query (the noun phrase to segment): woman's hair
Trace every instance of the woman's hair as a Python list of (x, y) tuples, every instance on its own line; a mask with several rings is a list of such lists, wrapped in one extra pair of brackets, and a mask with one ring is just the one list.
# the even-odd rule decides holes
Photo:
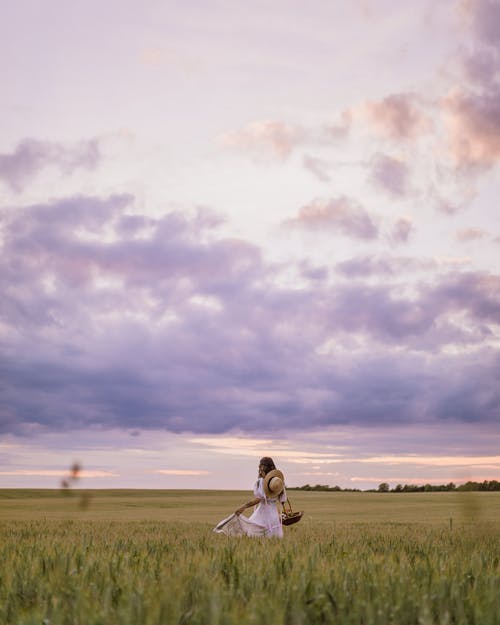
[(268, 457), (262, 457), (259, 463), (259, 466), (263, 466), (262, 467), (266, 475), (272, 470), (273, 470), (277, 469), (272, 458)]

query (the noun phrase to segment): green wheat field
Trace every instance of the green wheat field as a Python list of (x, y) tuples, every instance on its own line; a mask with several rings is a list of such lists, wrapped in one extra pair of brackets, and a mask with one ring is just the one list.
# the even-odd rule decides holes
[(343, 625), (500, 625), (500, 493), (369, 493), (289, 492), (295, 509), (305, 510), (302, 522), (285, 529), (285, 539), (230, 538), (212, 533), (212, 527), (250, 497), (248, 492), (191, 491), (75, 491), (65, 495), (53, 490), (0, 490), (0, 623), (20, 625), (92, 625), (229, 624), (281, 625), (328, 623)]

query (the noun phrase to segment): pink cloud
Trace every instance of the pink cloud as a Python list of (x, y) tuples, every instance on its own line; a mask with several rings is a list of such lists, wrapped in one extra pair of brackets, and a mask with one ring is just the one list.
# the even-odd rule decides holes
[(166, 475), (186, 476), (190, 476), (194, 477), (201, 476), (210, 475), (210, 472), (205, 470), (198, 470), (176, 469), (160, 469), (152, 472), (159, 474)]
[(296, 146), (301, 143), (304, 137), (304, 131), (300, 127), (277, 121), (267, 120), (261, 121), (254, 121), (237, 131), (226, 133), (220, 138), (221, 143), (228, 147), (257, 154), (269, 154), (280, 160), (285, 160)]
[(463, 52), (461, 60), (465, 78), (472, 83), (462, 85), (442, 102), (442, 106), (449, 135), (449, 148), (458, 168), (472, 173), (493, 167), (500, 158), (500, 87), (497, 79), (500, 73), (500, 2), (493, 0), (466, 0), (462, 5), (469, 22), (469, 30), (472, 41), (471, 52)]
[(457, 166), (466, 169), (489, 169), (500, 159), (500, 89), (496, 88), (482, 93), (471, 93), (458, 92), (445, 100), (444, 107), (448, 125), (450, 149)]
[(456, 240), (463, 242), (476, 240), (484, 238), (486, 235), (485, 231), (475, 228), (470, 228), (461, 230), (456, 233)]
[(330, 137), (334, 139), (341, 139), (347, 136), (350, 130), (352, 122), (352, 111), (346, 110), (342, 112), (339, 123), (333, 123), (327, 126), (327, 132)]
[[(62, 477), (66, 475), (66, 471), (62, 470), (38, 469), (25, 469), (27, 470), (17, 469), (19, 470), (0, 471), (0, 476), (27, 476), (50, 477)], [(119, 474), (111, 471), (93, 470), (84, 470), (80, 472), (79, 477), (84, 478), (98, 478), (119, 477)]]
[(378, 102), (368, 102), (365, 106), (366, 115), (369, 121), (376, 130), (391, 139), (398, 140), (404, 140), (415, 139), (421, 134), (429, 129), (430, 125), (428, 120), (419, 109), (418, 104), (418, 99), (415, 95), (406, 93), (400, 93), (391, 95)]
[(327, 200), (316, 199), (300, 209), (298, 216), (287, 221), (284, 225), (311, 230), (320, 230), (327, 229), (330, 233), (336, 231), (341, 234), (355, 238), (368, 240), (378, 238), (378, 228), (374, 220), (364, 208), (352, 199), (342, 196)]

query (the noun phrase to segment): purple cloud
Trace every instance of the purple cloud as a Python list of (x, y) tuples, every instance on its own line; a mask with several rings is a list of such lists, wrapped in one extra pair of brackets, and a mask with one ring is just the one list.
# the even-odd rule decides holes
[(437, 265), (436, 261), (432, 260), (420, 259), (408, 257), (376, 256), (360, 256), (341, 262), (336, 265), (336, 271), (344, 276), (352, 278), (360, 278), (374, 276), (397, 276), (405, 272), (428, 271), (436, 269)]
[(427, 290), (427, 299), (437, 305), (444, 307), (448, 310), (448, 314), (452, 312), (464, 312), (472, 322), (498, 324), (500, 317), (500, 276), (479, 272), (469, 272), (467, 273), (457, 273), (449, 275), (446, 280), (432, 288)]
[[(462, 367), (458, 369), (453, 368), (448, 378), (447, 383), (435, 397), (430, 408), (437, 419), (442, 420), (469, 422), (476, 423), (486, 422), (497, 423), (500, 415), (500, 389), (492, 376), (500, 374), (500, 358), (485, 354), (479, 353), (464, 362)], [(487, 363), (481, 362), (481, 358), (487, 356)]]
[(414, 229), (412, 221), (408, 218), (404, 217), (397, 220), (394, 224), (391, 232), (389, 236), (390, 241), (395, 244), (406, 243), (409, 239)]
[(464, 55), (463, 64), (466, 78), (471, 81), (480, 85), (484, 85), (491, 82), (494, 78), (499, 68), (499, 60), (496, 52), (489, 49), (482, 48), (469, 55)]
[[(361, 283), (352, 283), (338, 287), (328, 305), (322, 304), (328, 312), (330, 328), (349, 333), (362, 333), (379, 342), (421, 351), (433, 351), (439, 347), (456, 344), (463, 345), (480, 345), (493, 337), (500, 311), (500, 281), (498, 277), (481, 274), (447, 274), (435, 285), (422, 286), (415, 297), (401, 295), (400, 284), (375, 286)], [(465, 328), (460, 321), (454, 322), (453, 316), (464, 317), (467, 321)], [(473, 329), (466, 328), (469, 323)]]
[(472, 19), (473, 31), (477, 39), (485, 45), (495, 47), (500, 53), (500, 3), (496, 0), (470, 0), (467, 6)]
[(14, 191), (21, 192), (24, 187), (38, 172), (47, 167), (52, 166), (58, 168), (63, 174), (68, 174), (79, 168), (88, 169), (95, 169), (100, 159), (99, 144), (98, 140), (83, 141), (73, 146), (66, 146), (56, 143), (31, 139), (26, 139), (19, 143), (13, 153), (0, 154), (0, 179)]
[[(370, 426), (440, 420), (494, 419), (500, 405), (493, 391), (500, 367), (496, 354), (488, 347), (500, 320), (500, 276), (482, 273), (452, 273), (415, 284), (408, 294), (390, 262), (386, 271), (378, 261), (378, 273), (386, 276), (386, 282), (376, 285), (358, 279), (355, 270), (343, 268), (350, 281), (333, 282), (326, 268), (297, 267), (306, 283), (301, 289), (279, 286), (279, 267), (265, 264), (259, 248), (244, 241), (217, 237), (218, 216), (206, 211), (135, 219), (132, 196), (112, 196), (108, 198), (73, 198), (7, 212), (1, 221), (4, 244), (0, 277), (3, 296), (0, 317), (5, 331), (0, 345), (2, 392), (0, 431), (21, 433), (28, 423), (48, 428), (68, 429), (92, 426), (221, 433), (236, 428), (246, 432), (309, 428), (338, 423)], [(469, 380), (468, 412), (459, 407), (462, 394), (459, 380)], [(107, 239), (94, 235), (105, 230), (113, 235)], [(453, 356), (441, 348), (454, 347)]]
[(305, 155), (303, 159), (303, 164), (304, 168), (311, 172), (316, 178), (322, 182), (329, 182), (331, 179), (327, 172), (329, 167), (328, 164), (324, 160), (306, 155)]
[(380, 188), (395, 197), (402, 197), (408, 193), (408, 184), (409, 170), (406, 164), (399, 159), (382, 153), (378, 153), (373, 156), (370, 164), (372, 181)]

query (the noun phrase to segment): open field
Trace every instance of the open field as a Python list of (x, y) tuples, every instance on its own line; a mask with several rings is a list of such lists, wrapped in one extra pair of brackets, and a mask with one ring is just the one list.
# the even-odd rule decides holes
[[(204, 522), (213, 526), (251, 496), (250, 491), (168, 490), (95, 490), (85, 491), (75, 490), (63, 495), (59, 490), (0, 489), (0, 520), (70, 519), (75, 520), (131, 520)], [(448, 526), (450, 518), (456, 523), (475, 521), (500, 524), (500, 493), (479, 493), (457, 492), (431, 493), (361, 493), (288, 491), (294, 507), (306, 511), (302, 524), (319, 522), (334, 523), (418, 523)], [(87, 507), (81, 509), (82, 495), (88, 495)]]
[(250, 496), (247, 492), (176, 491), (88, 491), (87, 509), (81, 509), (81, 491), (65, 497), (56, 491), (0, 490), (0, 623), (20, 625), (69, 625), (252, 624), (289, 625), (325, 623), (353, 625), (500, 625), (500, 493), (425, 493), (409, 494), (290, 492), (295, 507), (306, 510), (304, 521), (287, 529), (284, 540), (232, 539), (211, 533), (212, 526)]

